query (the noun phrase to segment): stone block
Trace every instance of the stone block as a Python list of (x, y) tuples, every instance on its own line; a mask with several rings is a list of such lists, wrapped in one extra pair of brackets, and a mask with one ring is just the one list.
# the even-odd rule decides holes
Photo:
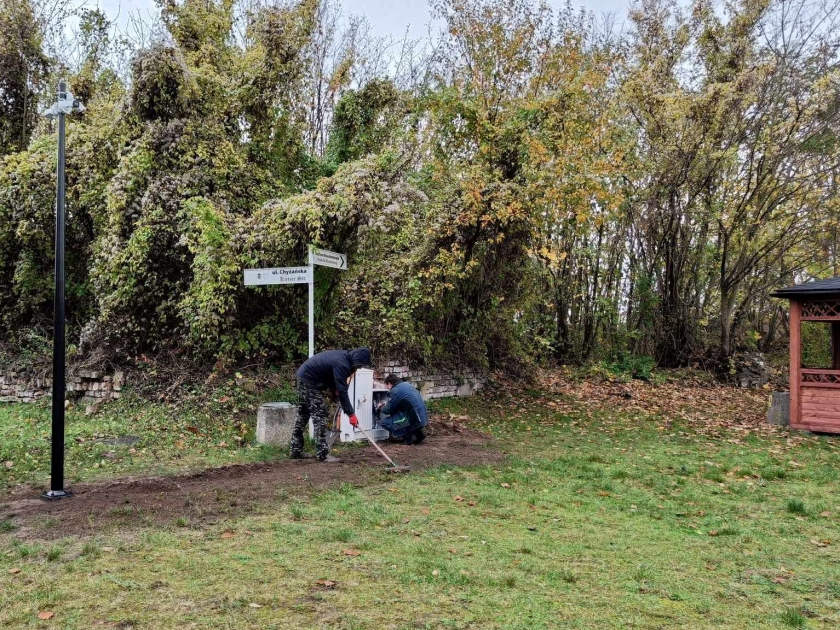
[(258, 408), (256, 437), (258, 443), (280, 446), (288, 446), (291, 438), (296, 416), (296, 407), (289, 402), (273, 402), (263, 404)]
[(790, 426), (790, 396), (789, 392), (771, 392), (769, 399), (769, 406), (767, 414), (767, 419), (769, 424), (779, 426)]
[(457, 386), (455, 392), (455, 396), (460, 397), (466, 397), (470, 396), (474, 393), (475, 389), (473, 382), (468, 380), (459, 386)]

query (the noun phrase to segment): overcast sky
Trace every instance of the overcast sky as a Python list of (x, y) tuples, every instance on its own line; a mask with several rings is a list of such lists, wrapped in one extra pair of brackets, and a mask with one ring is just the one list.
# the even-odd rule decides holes
[[(366, 16), (377, 35), (389, 35), (402, 36), (408, 27), (410, 37), (418, 39), (426, 35), (426, 26), (430, 20), (428, 0), (342, 0), (341, 3), (347, 13)], [(144, 15), (153, 15), (157, 12), (153, 0), (90, 0), (89, 4), (101, 6), (111, 19), (118, 17), (118, 22), (123, 25), (128, 15), (139, 11)], [(573, 6), (582, 6), (597, 13), (606, 12), (618, 12), (623, 18), (630, 0), (572, 0)], [(565, 0), (547, 0), (551, 6), (559, 7), (565, 4)]]

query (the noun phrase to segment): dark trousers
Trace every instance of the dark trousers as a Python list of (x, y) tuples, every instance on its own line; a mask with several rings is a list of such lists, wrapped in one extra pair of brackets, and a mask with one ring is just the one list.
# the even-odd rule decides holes
[(298, 406), (296, 419), (290, 444), (290, 457), (299, 457), (303, 454), (304, 440), (304, 432), (311, 418), (313, 424), (317, 458), (322, 461), (327, 458), (329, 451), (326, 434), (326, 428), (328, 412), (323, 393), (319, 390), (302, 383), (298, 383)]

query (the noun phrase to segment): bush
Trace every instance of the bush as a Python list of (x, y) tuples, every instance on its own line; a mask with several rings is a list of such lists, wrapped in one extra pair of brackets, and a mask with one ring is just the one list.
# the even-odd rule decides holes
[(628, 353), (623, 353), (613, 361), (602, 363), (603, 369), (609, 374), (620, 379), (638, 379), (646, 381), (650, 381), (652, 377), (652, 371), (655, 366), (655, 361), (652, 357), (645, 355), (635, 355)]

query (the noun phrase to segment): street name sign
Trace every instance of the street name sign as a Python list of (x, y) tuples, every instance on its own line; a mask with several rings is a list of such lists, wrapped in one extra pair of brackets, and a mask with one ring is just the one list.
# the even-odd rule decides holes
[(312, 266), (302, 266), (300, 267), (266, 268), (267, 269), (248, 269), (244, 270), (244, 282), (246, 286), (297, 284), (311, 283), (312, 279)]
[(313, 248), (312, 253), (312, 259), (313, 263), (321, 266), (325, 266), (343, 270), (347, 270), (347, 259), (346, 254), (334, 252), (327, 250)]

